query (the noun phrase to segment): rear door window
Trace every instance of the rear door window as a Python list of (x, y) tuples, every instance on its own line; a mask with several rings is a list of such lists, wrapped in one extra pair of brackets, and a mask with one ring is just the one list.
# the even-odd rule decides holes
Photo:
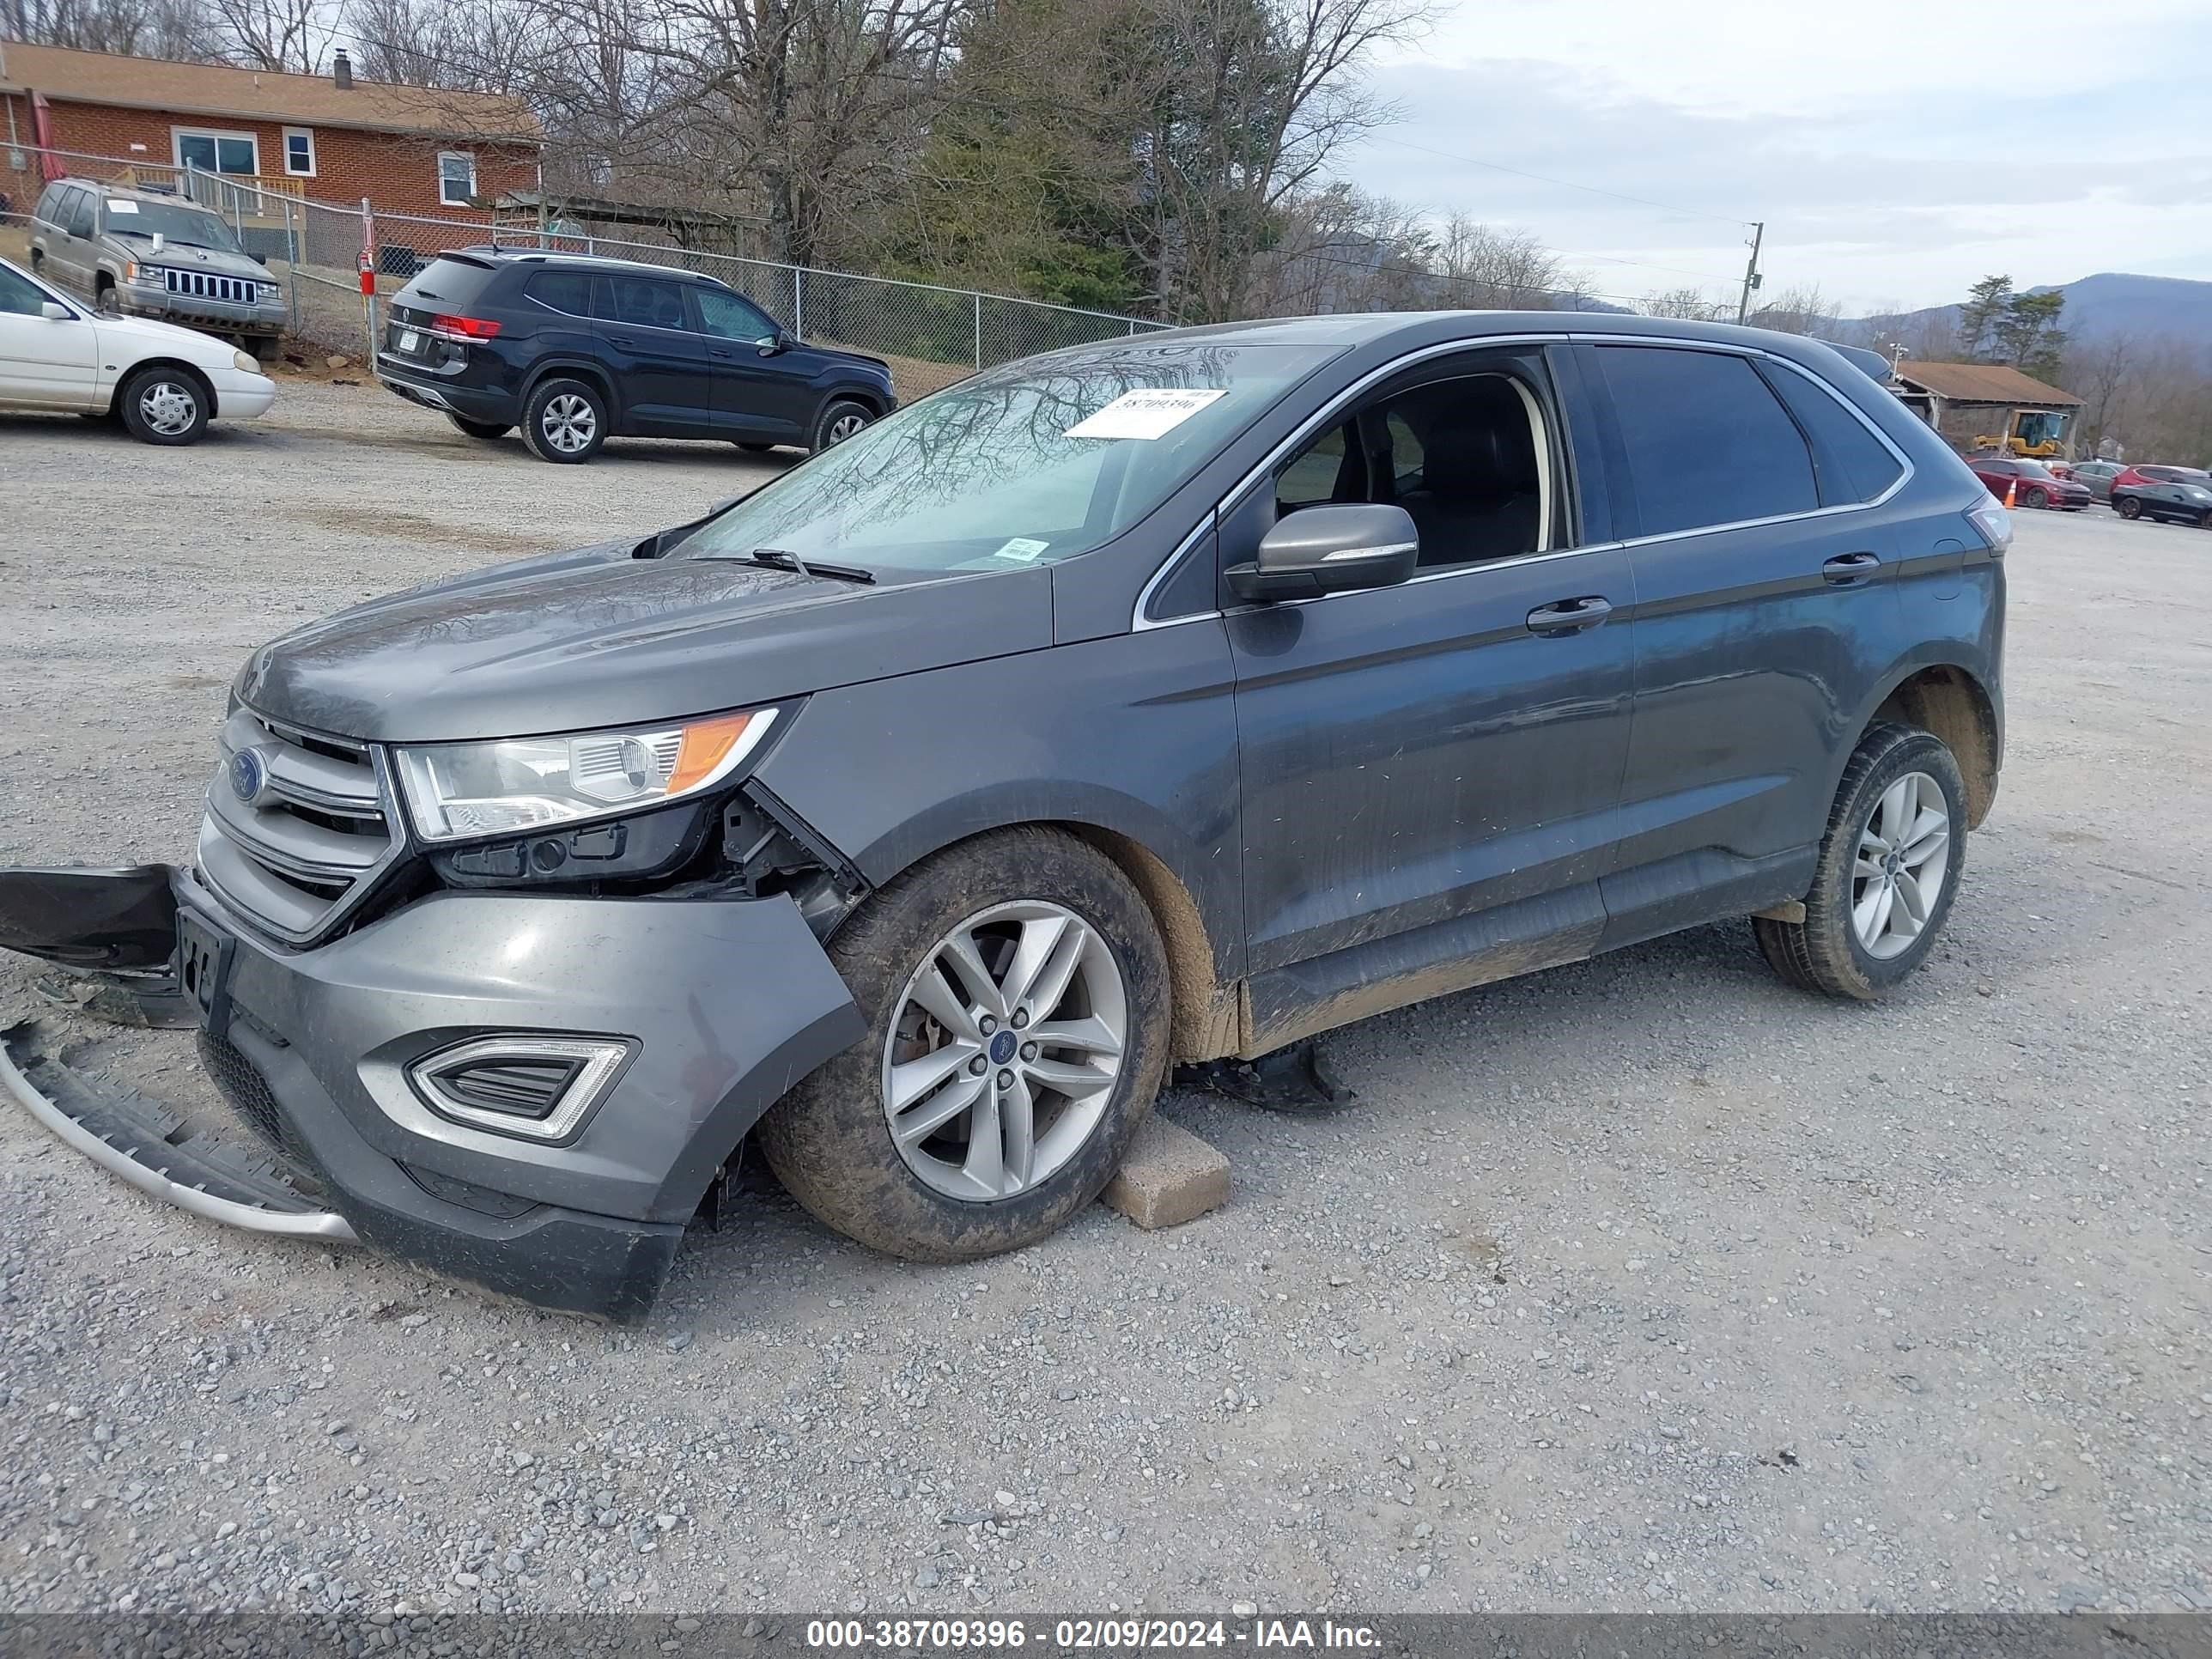
[(689, 331), (682, 286), (670, 282), (624, 276), (594, 278), (594, 314), (604, 320), (623, 325)]
[(1821, 504), (1809, 446), (1796, 423), (1747, 358), (1731, 354), (1666, 347), (1601, 347), (1595, 349), (1619, 422), (1635, 510), (1633, 535), (1655, 536), (1812, 511)]

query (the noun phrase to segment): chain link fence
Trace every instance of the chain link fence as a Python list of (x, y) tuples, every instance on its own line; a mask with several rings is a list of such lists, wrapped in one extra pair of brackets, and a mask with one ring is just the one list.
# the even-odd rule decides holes
[[(559, 219), (513, 222), (486, 212), (436, 217), (379, 211), (371, 201), (337, 205), (307, 198), (301, 179), (215, 173), (143, 160), (33, 149), (60, 174), (174, 194), (217, 212), (283, 287), (293, 337), (320, 349), (373, 358), (382, 304), (442, 251), (485, 244), (623, 259), (686, 270), (717, 278), (750, 299), (796, 336), (886, 358), (902, 400), (918, 397), (982, 368), (1056, 348), (1133, 336), (1164, 325), (1127, 317), (974, 291), (700, 251), (666, 240), (611, 239)], [(44, 179), (33, 171), (15, 208), (23, 226)]]

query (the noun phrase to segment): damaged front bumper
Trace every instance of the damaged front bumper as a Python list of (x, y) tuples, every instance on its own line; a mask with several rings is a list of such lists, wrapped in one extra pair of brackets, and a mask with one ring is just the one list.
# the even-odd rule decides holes
[(180, 1134), (180, 1118), (161, 1103), (93, 1085), (20, 1026), (0, 1039), (0, 1083), (61, 1139), (143, 1190), (208, 1218), (260, 1231), (360, 1243), (544, 1306), (630, 1317), (651, 1305), (691, 1215), (747, 1130), (790, 1085), (860, 1035), (861, 1016), (792, 899), (629, 899), (441, 890), (308, 951), (289, 950), (260, 938), (185, 871), (155, 866), (122, 871), (0, 871), (0, 946), (113, 976), (148, 997), (176, 997), (198, 1026), (201, 1059), (250, 1137)]

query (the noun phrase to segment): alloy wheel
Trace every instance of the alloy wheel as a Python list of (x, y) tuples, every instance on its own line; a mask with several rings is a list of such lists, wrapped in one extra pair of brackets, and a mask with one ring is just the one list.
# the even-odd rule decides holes
[(191, 386), (171, 379), (159, 379), (144, 386), (138, 394), (138, 410), (147, 427), (162, 437), (174, 437), (190, 429), (198, 415), (197, 398)]
[(576, 454), (589, 447), (597, 432), (597, 413), (588, 400), (574, 394), (562, 394), (549, 400), (541, 413), (541, 429), (549, 446), (565, 454)]
[(866, 417), (855, 414), (848, 414), (830, 423), (825, 434), (827, 444), (833, 446), (854, 436), (867, 424)]
[(1129, 996), (1115, 953), (1101, 933), (1065, 907), (1041, 900), (991, 906), (961, 922), (932, 947), (901, 994), (880, 1068), (884, 1115), (900, 1158), (921, 1182), (945, 1196), (976, 1203), (1013, 1197), (1045, 1182), (1081, 1151), (1105, 1115), (1128, 1042)]
[(1920, 938), (1940, 897), (1950, 861), (1950, 817), (1948, 803), (1939, 783), (1925, 772), (1911, 772), (1883, 790), (1862, 830), (1852, 875), (1851, 923), (1859, 944), (1871, 957), (1884, 960), (1904, 953)]

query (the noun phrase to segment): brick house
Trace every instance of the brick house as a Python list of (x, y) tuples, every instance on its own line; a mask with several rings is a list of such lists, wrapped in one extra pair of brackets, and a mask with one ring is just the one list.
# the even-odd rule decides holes
[(533, 116), (515, 99), (374, 82), (355, 79), (343, 52), (326, 77), (61, 49), (0, 40), (0, 188), (17, 213), (27, 211), (48, 179), (71, 172), (112, 177), (115, 173), (76, 157), (113, 158), (151, 178), (188, 166), (269, 191), (354, 207), (368, 197), (378, 211), (491, 222), (490, 204), (505, 192), (538, 190), (543, 135)]

